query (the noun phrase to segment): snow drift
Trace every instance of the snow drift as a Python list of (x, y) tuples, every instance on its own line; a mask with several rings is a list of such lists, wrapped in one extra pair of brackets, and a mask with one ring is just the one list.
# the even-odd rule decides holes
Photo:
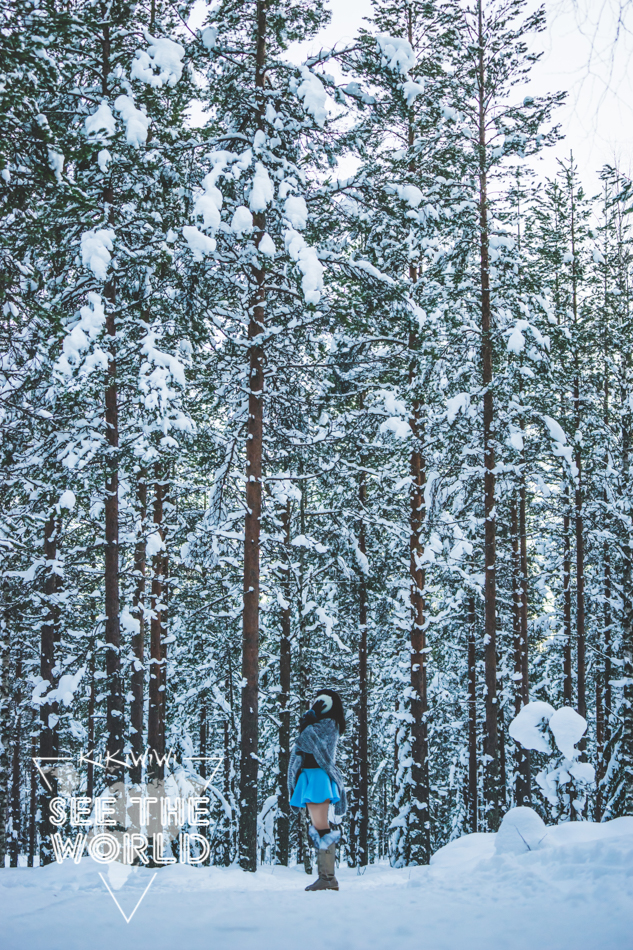
[(633, 816), (602, 823), (576, 822), (547, 827), (531, 808), (509, 810), (498, 833), (465, 835), (437, 851), (428, 867), (394, 869), (383, 863), (369, 866), (363, 875), (343, 866), (338, 873), (342, 891), (316, 896), (304, 892), (307, 879), (302, 867), (263, 866), (255, 875), (233, 868), (196, 868), (177, 864), (158, 871), (117, 865), (97, 866), (91, 859), (32, 869), (5, 869), (0, 876), (0, 922), (3, 950), (86, 950), (100, 950), (184, 946), (191, 950), (216, 946), (239, 950), (295, 950), (298, 932), (303, 950), (322, 950), (322, 920), (326, 912), (335, 950), (392, 950), (485, 950), (491, 947), (510, 950), (622, 950), (630, 945), (633, 922)]

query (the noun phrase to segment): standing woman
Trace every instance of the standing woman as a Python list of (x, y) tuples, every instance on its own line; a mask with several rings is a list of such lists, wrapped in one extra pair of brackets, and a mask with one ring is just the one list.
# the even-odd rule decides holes
[(338, 737), (345, 731), (345, 718), (341, 698), (335, 690), (325, 689), (319, 691), (310, 709), (305, 713), (300, 722), (299, 733), (291, 754), (288, 775), (288, 782), (291, 806), (295, 812), (307, 805), (312, 823), (309, 829), (309, 835), (317, 851), (318, 879), (305, 889), (309, 891), (328, 889), (338, 890), (339, 886), (335, 876), (335, 858), (336, 846), (341, 836), (340, 830), (330, 827), (328, 816), (330, 802), (335, 805), (335, 816), (344, 816), (347, 805), (343, 777), (335, 762)]

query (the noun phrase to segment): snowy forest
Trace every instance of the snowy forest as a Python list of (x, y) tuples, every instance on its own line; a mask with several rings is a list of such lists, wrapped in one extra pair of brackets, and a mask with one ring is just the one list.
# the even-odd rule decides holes
[[(93, 798), (116, 782), (211, 780), (210, 865), (311, 865), (304, 815), (290, 812), (287, 784), (289, 755), (300, 717), (324, 686), (341, 692), (348, 720), (338, 755), (350, 796), (341, 860), (354, 869), (383, 860), (396, 867), (428, 864), (432, 853), (463, 834), (496, 831), (508, 808), (529, 804), (547, 823), (609, 820), (633, 813), (633, 458), (632, 181), (616, 166), (601, 168), (599, 194), (587, 193), (556, 114), (566, 91), (529, 94), (546, 14), (519, 0), (378, 0), (354, 39), (320, 51), (315, 39), (330, 17), (324, 0), (218, 0), (199, 29), (188, 26), (194, 0), (6, 0), (1, 5), (0, 90), (1, 504), (0, 867), (52, 863), (50, 800), (61, 792), (59, 768), (43, 783), (34, 762), (74, 761), (79, 792)], [(572, 744), (547, 726), (548, 717), (567, 706), (587, 722)], [(539, 155), (554, 146), (567, 155), (551, 178), (539, 174)], [(540, 740), (518, 741), (538, 726)]]

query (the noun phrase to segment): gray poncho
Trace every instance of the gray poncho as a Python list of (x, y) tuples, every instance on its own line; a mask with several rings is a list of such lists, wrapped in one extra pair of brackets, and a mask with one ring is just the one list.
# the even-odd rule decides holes
[[(333, 719), (327, 718), (307, 726), (298, 736), (291, 753), (288, 774), (288, 785), (290, 796), (293, 794), (302, 765), (301, 752), (311, 753), (319, 766), (324, 770), (330, 779), (335, 782), (338, 788), (340, 799), (334, 806), (336, 816), (342, 816), (346, 813), (347, 803), (343, 776), (335, 763), (337, 743), (339, 734), (337, 726)], [(300, 810), (292, 806), (295, 812)]]

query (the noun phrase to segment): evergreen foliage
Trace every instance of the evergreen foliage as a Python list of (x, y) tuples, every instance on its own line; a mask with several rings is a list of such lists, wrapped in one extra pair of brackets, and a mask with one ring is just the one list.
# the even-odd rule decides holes
[[(563, 94), (529, 98), (523, 92), (545, 16), (517, 0), (375, 0), (373, 18), (353, 41), (295, 64), (293, 44), (314, 41), (329, 15), (322, 0), (222, 0), (199, 31), (186, 26), (193, 4), (151, 0), (27, 0), (2, 4), (0, 182), (1, 432), (0, 531), (0, 861), (53, 861), (49, 801), (72, 790), (95, 797), (117, 782), (211, 782), (210, 862), (253, 870), (262, 862), (311, 862), (304, 820), (290, 813), (286, 781), (293, 731), (316, 691), (331, 685), (343, 695), (350, 726), (339, 747), (350, 790), (343, 857), (354, 867), (384, 858), (398, 866), (428, 863), (434, 850), (464, 832), (496, 829), (506, 808), (528, 803), (546, 818), (607, 820), (633, 810), (633, 623), (631, 213), (633, 184), (615, 168), (602, 169), (602, 194), (587, 196), (571, 156), (552, 180), (539, 181), (527, 159), (560, 138), (555, 109)], [(589, 722), (573, 777), (553, 753), (525, 749), (510, 737), (511, 721), (534, 699), (574, 708)], [(59, 757), (80, 763), (72, 774), (51, 762)]]

